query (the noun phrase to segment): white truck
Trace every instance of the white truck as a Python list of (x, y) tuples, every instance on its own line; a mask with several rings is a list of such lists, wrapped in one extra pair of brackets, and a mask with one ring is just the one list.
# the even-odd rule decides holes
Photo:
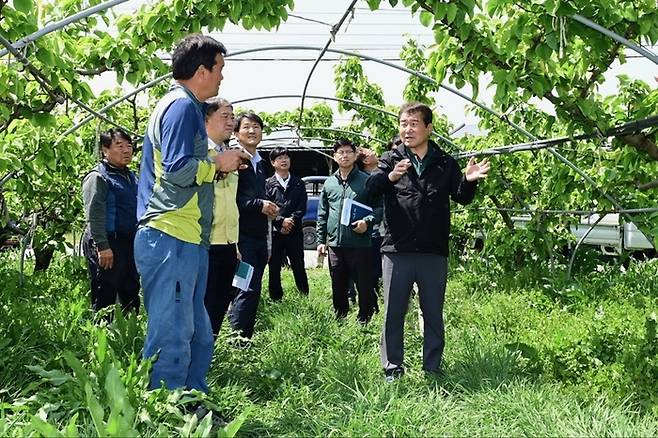
[[(653, 246), (649, 240), (637, 227), (634, 223), (624, 221), (619, 214), (607, 214), (597, 223), (600, 217), (597, 213), (590, 215), (581, 217), (580, 223), (569, 228), (578, 242), (591, 226), (596, 223), (594, 227), (584, 239), (583, 244), (598, 246), (603, 254), (610, 255), (619, 255), (624, 251), (637, 251), (652, 250)], [(523, 229), (531, 219), (529, 215), (511, 217), (515, 226)]]

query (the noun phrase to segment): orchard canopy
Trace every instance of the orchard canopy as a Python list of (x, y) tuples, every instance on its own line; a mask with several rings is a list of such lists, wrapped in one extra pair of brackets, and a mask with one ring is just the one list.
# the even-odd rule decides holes
[[(333, 23), (317, 23), (327, 35), (326, 46), (314, 48), (319, 59), (328, 54), (340, 58), (334, 68), (335, 93), (320, 103), (309, 103), (305, 86), (290, 82), (290, 94), (300, 98), (288, 111), (263, 114), (269, 133), (286, 127), (301, 141), (316, 137), (326, 142), (343, 132), (368, 138), (370, 146), (380, 150), (396, 133), (396, 107), (385, 102), (382, 87), (367, 78), (361, 63), (370, 55), (332, 48), (356, 13), (365, 15), (380, 8), (409, 9), (435, 42), (426, 47), (411, 38), (399, 48), (399, 63), (390, 63), (391, 71), (403, 69), (409, 75), (399, 100), (419, 100), (435, 108), (435, 136), (448, 152), (488, 151), (494, 161), (493, 171), (480, 192), (478, 205), (456, 212), (453, 222), (457, 238), (480, 232), (487, 235), (486, 251), (511, 263), (522, 263), (529, 257), (552, 257), (571, 238), (567, 227), (579, 217), (545, 211), (606, 211), (651, 210), (626, 216), (658, 245), (658, 213), (654, 210), (658, 185), (658, 148), (657, 143), (658, 85), (620, 75), (616, 92), (604, 94), (599, 89), (612, 65), (624, 65), (629, 55), (658, 60), (650, 50), (658, 41), (658, 11), (655, 0), (537, 0), (518, 2), (503, 0), (416, 1), (410, 0), (345, 1), (344, 14)], [(31, 232), (38, 267), (45, 267), (54, 249), (63, 247), (67, 235), (81, 228), (83, 217), (79, 190), (82, 177), (96, 160), (97, 131), (118, 125), (140, 139), (153, 104), (168, 87), (168, 56), (177, 40), (192, 32), (212, 33), (218, 40), (228, 22), (245, 28), (276, 32), (288, 25), (295, 8), (294, 0), (177, 0), (142, 2), (127, 14), (112, 10), (125, 1), (35, 0), (0, 0), (0, 237)], [(479, 119), (479, 134), (452, 138), (453, 127), (436, 101), (438, 91), (462, 96)], [(119, 85), (114, 92), (94, 92), (90, 84), (106, 72), (114, 72)], [(532, 222), (523, 230), (514, 229), (510, 216), (515, 208), (532, 214)], [(480, 89), (495, 90), (488, 104), (477, 99)], [(240, 78), (233, 78), (223, 86), (241, 87)], [(274, 48), (253, 46), (245, 54)], [(307, 66), (311, 80), (316, 63)], [(403, 33), (404, 29), (390, 26), (390, 32)], [(338, 124), (338, 112), (349, 118)], [(229, 46), (229, 56), (242, 56)], [(519, 143), (524, 147), (500, 148)]]

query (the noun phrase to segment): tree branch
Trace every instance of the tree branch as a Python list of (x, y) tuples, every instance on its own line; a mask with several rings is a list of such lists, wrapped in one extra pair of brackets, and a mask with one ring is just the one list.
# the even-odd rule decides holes
[(642, 184), (640, 183), (636, 183), (636, 188), (640, 190), (646, 190), (654, 188), (658, 188), (658, 180), (654, 180), (654, 181), (647, 183)]
[(503, 210), (504, 205), (498, 200), (497, 196), (489, 194), (489, 197), (496, 207), (504, 222), (508, 229), (512, 231), (514, 230), (514, 225), (508, 212)]
[(604, 71), (607, 71), (618, 55), (619, 50), (621, 46), (621, 43), (615, 43), (607, 54), (602, 66), (593, 68), (590, 78), (584, 85), (579, 93), (579, 97), (583, 99), (586, 98), (595, 82), (600, 78)]
[(79, 74), (85, 76), (92, 76), (99, 75), (109, 70), (106, 66), (101, 66), (94, 69), (78, 69), (74, 70)]
[(635, 134), (637, 135), (632, 135), (617, 137), (620, 141), (627, 145), (631, 146), (642, 152), (646, 152), (648, 156), (654, 160), (658, 161), (658, 147), (655, 142), (650, 139), (644, 134)]

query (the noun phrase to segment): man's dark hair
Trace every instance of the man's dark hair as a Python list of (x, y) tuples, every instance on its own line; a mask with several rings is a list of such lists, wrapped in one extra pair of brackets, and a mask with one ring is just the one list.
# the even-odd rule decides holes
[(421, 113), (423, 122), (426, 126), (432, 123), (433, 118), (432, 111), (427, 105), (417, 102), (410, 102), (403, 104), (400, 108), (398, 116), (398, 120), (403, 113), (407, 113), (412, 114), (417, 113)]
[(121, 138), (125, 140), (132, 145), (133, 141), (129, 134), (121, 129), (116, 128), (112, 128), (105, 132), (101, 132), (99, 141), (101, 148), (109, 148), (114, 140)]
[(400, 135), (395, 135), (387, 144), (386, 149), (389, 150), (390, 150), (400, 145), (402, 142), (399, 136)]
[(246, 119), (259, 124), (260, 128), (262, 129), (264, 128), (264, 124), (261, 118), (257, 114), (252, 111), (244, 112), (238, 115), (235, 125), (234, 131), (237, 132), (239, 131), (242, 121)]
[(347, 146), (351, 147), (354, 152), (356, 152), (356, 145), (352, 142), (349, 140), (342, 138), (337, 140), (336, 141), (333, 146), (333, 150), (334, 154), (339, 148)]
[(172, 55), (172, 75), (175, 80), (186, 80), (192, 78), (199, 67), (202, 65), (211, 70), (216, 63), (216, 59), (217, 54), (226, 55), (227, 51), (223, 44), (208, 36), (200, 34), (192, 34), (181, 40), (176, 46)]
[(274, 162), (277, 158), (284, 155), (290, 157), (289, 153), (287, 148), (282, 146), (277, 146), (271, 151), (269, 155), (270, 161)]
[(218, 96), (206, 100), (205, 115), (206, 122), (219, 108), (224, 107), (229, 107), (232, 111), (233, 107), (232, 104), (228, 100)]

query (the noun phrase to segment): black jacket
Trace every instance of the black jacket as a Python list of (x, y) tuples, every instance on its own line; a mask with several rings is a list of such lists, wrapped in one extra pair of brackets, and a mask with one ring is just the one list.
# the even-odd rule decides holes
[(267, 199), (278, 205), (280, 209), (279, 214), (273, 222), (273, 232), (278, 233), (285, 218), (292, 218), (294, 222), (294, 226), (290, 234), (297, 234), (302, 232), (302, 219), (305, 213), (307, 204), (307, 195), (304, 182), (299, 178), (291, 174), (286, 188), (284, 189), (277, 179), (275, 174), (266, 180), (266, 193)]
[(256, 173), (250, 161), (247, 168), (243, 170), (239, 170), (239, 175), (236, 199), (240, 216), (239, 219), (239, 235), (244, 235), (257, 238), (265, 238), (268, 233), (267, 227), (268, 223), (267, 216), (262, 213), (263, 202), (266, 198), (265, 185), (266, 178), (264, 161), (260, 161), (257, 165)]
[(381, 249), (382, 253), (410, 252), (415, 253), (428, 253), (449, 256), (448, 242), (450, 231), (450, 198), (464, 206), (474, 199), (477, 182), (468, 182), (462, 174), (457, 161), (439, 148), (434, 142), (430, 141), (428, 146), (434, 148), (431, 158), (420, 177), (412, 165), (403, 177), (394, 184), (388, 178), (388, 174), (392, 171), (396, 164), (407, 157), (404, 145), (400, 145), (383, 154), (376, 169), (366, 183), (367, 188), (374, 195), (382, 194), (384, 198), (385, 234)]

